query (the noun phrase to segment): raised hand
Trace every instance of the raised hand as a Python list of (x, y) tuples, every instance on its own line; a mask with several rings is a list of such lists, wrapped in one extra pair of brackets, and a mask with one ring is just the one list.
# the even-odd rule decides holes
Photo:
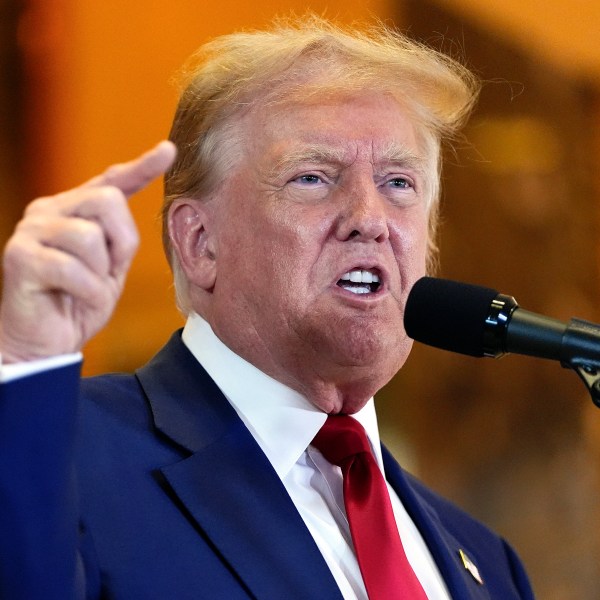
[(32, 360), (77, 351), (107, 323), (122, 291), (126, 276), (139, 242), (139, 236), (127, 203), (129, 197), (146, 186), (169, 168), (175, 158), (175, 146), (169, 142), (162, 142), (153, 149), (130, 162), (111, 166), (104, 173), (73, 189), (50, 197), (39, 198), (31, 203), (6, 246), (3, 260), (4, 278), (2, 302), (0, 306), (0, 352), (4, 363)]

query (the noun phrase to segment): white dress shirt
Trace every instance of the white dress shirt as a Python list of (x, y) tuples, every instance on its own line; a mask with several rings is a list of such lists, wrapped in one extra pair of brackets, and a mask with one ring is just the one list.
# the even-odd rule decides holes
[[(188, 319), (182, 337), (183, 341), (225, 395), (247, 427), (275, 469), (321, 552), (346, 600), (366, 600), (367, 596), (353, 548), (344, 506), (341, 469), (329, 463), (310, 443), (328, 417), (300, 394), (268, 376), (234, 353), (218, 339), (206, 321), (194, 313)], [(436, 565), (420, 534), (394, 491), (388, 486), (393, 508), (401, 537), (408, 559), (430, 600), (450, 600), (449, 594)], [(361, 411), (353, 415), (365, 428), (378, 464), (383, 472), (383, 465), (374, 403), (372, 398)]]

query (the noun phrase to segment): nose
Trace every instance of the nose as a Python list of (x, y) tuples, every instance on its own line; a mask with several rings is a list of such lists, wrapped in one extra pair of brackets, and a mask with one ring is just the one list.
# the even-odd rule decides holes
[(378, 191), (375, 183), (371, 181), (370, 183), (356, 185), (351, 189), (340, 190), (341, 197), (340, 202), (341, 208), (337, 224), (336, 235), (340, 241), (354, 240), (367, 242), (372, 241), (380, 243), (386, 241), (389, 237), (387, 206), (385, 200)]

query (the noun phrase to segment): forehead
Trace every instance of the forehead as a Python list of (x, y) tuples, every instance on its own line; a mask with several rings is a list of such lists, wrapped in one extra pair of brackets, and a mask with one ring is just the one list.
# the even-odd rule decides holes
[(388, 94), (368, 92), (346, 95), (338, 94), (334, 96), (314, 97), (303, 100), (295, 98), (270, 105), (259, 105), (245, 115), (243, 128), (257, 159), (267, 154), (274, 158), (281, 154), (291, 157), (297, 153), (299, 158), (319, 158), (342, 162), (363, 158), (371, 160), (391, 161), (408, 159), (419, 160), (422, 153), (415, 125), (409, 114), (395, 98)]

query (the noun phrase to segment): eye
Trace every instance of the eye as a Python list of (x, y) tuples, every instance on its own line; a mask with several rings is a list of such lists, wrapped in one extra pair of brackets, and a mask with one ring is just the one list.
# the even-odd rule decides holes
[(387, 184), (390, 187), (394, 189), (410, 189), (414, 187), (412, 183), (408, 179), (401, 177), (397, 177), (388, 181)]
[(288, 179), (288, 182), (285, 187), (289, 194), (291, 199), (300, 202), (311, 202), (315, 201), (320, 202), (324, 200), (332, 189), (331, 180), (325, 173), (313, 171), (295, 175)]
[(314, 174), (306, 174), (295, 178), (291, 181), (303, 185), (315, 185), (323, 182), (322, 178)]

